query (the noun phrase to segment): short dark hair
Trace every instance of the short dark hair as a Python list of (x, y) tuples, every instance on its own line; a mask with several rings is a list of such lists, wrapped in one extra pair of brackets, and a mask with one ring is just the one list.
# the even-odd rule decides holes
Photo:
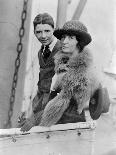
[(35, 26), (36, 28), (37, 24), (47, 24), (53, 27), (51, 28), (54, 28), (54, 21), (52, 17), (50, 17), (52, 16), (47, 13), (41, 13), (39, 14), (35, 17), (35, 18), (33, 22), (34, 28), (35, 31)]
[(76, 39), (78, 41), (77, 46), (79, 50), (79, 53), (82, 52), (85, 46), (85, 44), (83, 44), (83, 43), (77, 36)]

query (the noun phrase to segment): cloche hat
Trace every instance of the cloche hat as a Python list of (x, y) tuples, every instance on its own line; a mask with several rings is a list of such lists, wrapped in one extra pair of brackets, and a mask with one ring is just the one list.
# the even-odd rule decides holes
[(77, 20), (70, 20), (72, 21), (67, 21), (63, 26), (63, 27), (59, 29), (59, 28), (54, 31), (54, 35), (57, 39), (61, 40), (62, 36), (62, 35), (66, 34), (71, 35), (75, 35), (78, 41), (82, 43), (80, 44), (84, 44), (82, 45), (84, 46), (88, 45), (91, 41), (92, 40), (90, 35), (87, 30), (86, 26), (84, 24)]

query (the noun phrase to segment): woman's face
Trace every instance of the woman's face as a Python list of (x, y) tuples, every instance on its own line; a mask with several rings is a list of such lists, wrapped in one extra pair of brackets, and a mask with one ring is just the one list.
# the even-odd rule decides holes
[(77, 46), (78, 40), (77, 42), (76, 36), (72, 35), (72, 36), (66, 34), (64, 35), (63, 35), (61, 39), (62, 47), (63, 52), (70, 53), (74, 53), (72, 52), (77, 51)]

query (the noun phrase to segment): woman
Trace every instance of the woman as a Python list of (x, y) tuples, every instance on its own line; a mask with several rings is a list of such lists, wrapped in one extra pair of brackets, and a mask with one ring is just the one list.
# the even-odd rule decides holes
[[(57, 96), (54, 99), (50, 100), (46, 106), (42, 115), (41, 121), (39, 125), (44, 126), (50, 126), (59, 123), (64, 123), (75, 122), (86, 121), (84, 117), (80, 119), (79, 118), (83, 112), (84, 107), (85, 107), (87, 102), (98, 88), (99, 88), (99, 81), (97, 80), (93, 71), (92, 61), (92, 57), (91, 54), (88, 49), (84, 48), (91, 42), (91, 37), (87, 30), (86, 26), (80, 22), (76, 20), (72, 20), (65, 23), (63, 27), (60, 29), (56, 29), (54, 32), (54, 36), (61, 41), (62, 46), (62, 50), (58, 52), (55, 56), (55, 70), (58, 78), (57, 79), (55, 84), (53, 88), (57, 91), (57, 90), (61, 90)], [(69, 112), (73, 111), (73, 113)]]

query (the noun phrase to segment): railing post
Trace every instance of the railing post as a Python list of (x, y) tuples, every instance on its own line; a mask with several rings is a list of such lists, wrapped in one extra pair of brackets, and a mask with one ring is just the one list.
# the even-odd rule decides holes
[(88, 0), (80, 0), (75, 11), (73, 16), (72, 19), (75, 20), (76, 19), (77, 21), (80, 17), (84, 8), (87, 1)]
[(56, 28), (61, 27), (62, 27), (62, 26), (66, 20), (67, 12), (67, 8), (69, 0), (58, 0), (57, 13), (56, 27)]

